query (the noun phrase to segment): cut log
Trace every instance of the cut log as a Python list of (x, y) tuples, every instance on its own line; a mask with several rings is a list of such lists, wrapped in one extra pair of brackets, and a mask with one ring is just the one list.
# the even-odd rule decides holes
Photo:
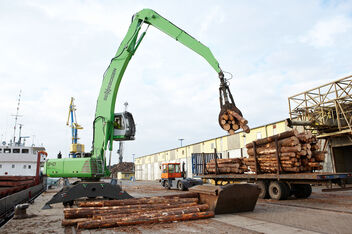
[(223, 114), (221, 118), (225, 120), (228, 120), (229, 118), (230, 117), (226, 114)]
[[(280, 148), (280, 152), (284, 153), (293, 152), (297, 152), (301, 151), (301, 145), (297, 145), (295, 146), (285, 146)], [(256, 149), (256, 153), (261, 155), (268, 154), (272, 154), (276, 152), (276, 148), (267, 148), (259, 147), (257, 148)], [(250, 156), (254, 155), (254, 148), (251, 148), (247, 149), (248, 156), (249, 154)]]
[(137, 218), (128, 219), (128, 218), (123, 220), (119, 219), (101, 220), (93, 220), (84, 222), (80, 222), (77, 224), (77, 228), (80, 229), (87, 229), (112, 227), (125, 226), (140, 224), (162, 223), (178, 221), (192, 220), (205, 218), (209, 218), (214, 217), (214, 212), (212, 211), (205, 211), (207, 212), (202, 212), (192, 213), (188, 214), (174, 215), (159, 217), (150, 217), (152, 218), (145, 217), (137, 219)]
[(247, 125), (248, 123), (249, 122), (240, 115), (234, 111), (230, 110), (227, 111), (227, 112), (239, 121), (241, 125)]
[(126, 214), (112, 214), (108, 212), (94, 216), (92, 217), (94, 218), (88, 218), (68, 219), (64, 219), (62, 222), (62, 226), (70, 226), (75, 225), (79, 222), (89, 221), (98, 219), (100, 220), (105, 219), (120, 218), (129, 217), (127, 218), (132, 218), (132, 216), (137, 218), (139, 217), (146, 216), (148, 217), (158, 215), (166, 215), (187, 213), (191, 213), (205, 211), (210, 207), (206, 204), (200, 204), (200, 205), (188, 207), (180, 207), (168, 209), (166, 207), (165, 209), (153, 210), (140, 211), (135, 213), (131, 213), (127, 217)]
[(325, 156), (326, 152), (324, 151), (314, 151), (312, 157), (314, 157), (317, 162), (324, 162), (325, 160)]
[(197, 194), (195, 193), (187, 193), (189, 194), (185, 194), (166, 196), (159, 196), (151, 197), (137, 198), (118, 200), (113, 200), (93, 201), (89, 201), (79, 202), (78, 205), (80, 207), (94, 207), (113, 206), (123, 206), (130, 205), (149, 204), (164, 203), (181, 202), (185, 202), (190, 201), (194, 202), (194, 200), (187, 200), (190, 198), (197, 198)]
[[(134, 207), (132, 208), (128, 206), (124, 206), (116, 207), (112, 206), (108, 207), (94, 207), (94, 209), (89, 209), (88, 207), (82, 208), (68, 208), (64, 209), (64, 216), (66, 219), (81, 218), (90, 218), (94, 215), (103, 214), (109, 212), (107, 213), (114, 214), (129, 214), (141, 211), (156, 210), (164, 209), (166, 208), (170, 209), (171, 208), (186, 207), (197, 206), (198, 205), (197, 201), (192, 203), (184, 203), (162, 204), (164, 203), (156, 204), (147, 204), (150, 206), (146, 206), (145, 204), (138, 205), (134, 205)], [(103, 208), (109, 208), (107, 209), (101, 209)]]
[(228, 124), (228, 123), (224, 125), (223, 128), (223, 129), (227, 131), (230, 130), (231, 127), (230, 124)]
[[(287, 131), (276, 135), (261, 139), (256, 140), (255, 142), (258, 146), (264, 144), (270, 143), (275, 141), (275, 139), (281, 140), (279, 139), (287, 138), (292, 136), (296, 136), (298, 135), (298, 131), (295, 129), (293, 130)], [(249, 148), (253, 147), (253, 142), (246, 144), (246, 147)]]

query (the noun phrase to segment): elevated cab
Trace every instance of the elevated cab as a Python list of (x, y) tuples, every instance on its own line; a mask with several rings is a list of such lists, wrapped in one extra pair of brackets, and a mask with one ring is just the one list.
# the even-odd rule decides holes
[(124, 111), (126, 112), (119, 113), (115, 113), (114, 116), (114, 126), (113, 139), (117, 141), (134, 140), (135, 138), (135, 130), (136, 132), (135, 123), (132, 115), (130, 112)]

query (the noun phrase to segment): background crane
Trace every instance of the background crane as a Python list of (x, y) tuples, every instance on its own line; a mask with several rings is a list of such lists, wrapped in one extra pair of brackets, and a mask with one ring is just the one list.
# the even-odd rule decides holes
[[(66, 125), (71, 127), (72, 141), (70, 148), (70, 150), (69, 157), (74, 157), (72, 158), (81, 157), (84, 152), (84, 145), (78, 143), (78, 131), (79, 129), (83, 129), (84, 128), (77, 123), (76, 111), (76, 107), (74, 103), (74, 99), (72, 96), (71, 99), (69, 107), (69, 111), (67, 120)], [(70, 121), (71, 119), (71, 123)]]

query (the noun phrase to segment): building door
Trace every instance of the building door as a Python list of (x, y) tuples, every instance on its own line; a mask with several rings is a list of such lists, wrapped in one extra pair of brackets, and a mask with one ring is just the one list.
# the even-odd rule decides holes
[(335, 167), (337, 173), (340, 172), (352, 172), (352, 146), (345, 146), (341, 147), (333, 147), (333, 151)]

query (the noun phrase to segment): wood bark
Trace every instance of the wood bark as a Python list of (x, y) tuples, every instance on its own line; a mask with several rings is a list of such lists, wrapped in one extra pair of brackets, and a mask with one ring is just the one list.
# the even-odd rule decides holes
[(175, 195), (169, 197), (163, 196), (149, 197), (141, 198), (137, 198), (118, 200), (113, 200), (93, 201), (89, 201), (79, 202), (78, 205), (80, 207), (93, 207), (114, 206), (124, 206), (128, 205), (149, 204), (164, 203), (181, 202), (194, 201), (193, 199), (189, 200), (187, 199), (194, 198), (198, 198), (198, 195), (194, 193), (190, 193), (188, 194), (184, 194), (184, 197), (175, 196)]
[[(266, 144), (272, 142), (276, 141), (274, 140), (276, 139), (281, 140), (279, 139), (287, 138), (292, 136), (296, 136), (298, 135), (298, 131), (295, 129), (293, 130), (288, 131), (278, 134), (277, 134), (273, 136), (261, 139), (254, 141), (258, 146), (261, 145)], [(253, 142), (246, 144), (246, 147), (249, 148), (253, 147)]]
[[(81, 218), (87, 218), (91, 217), (95, 215), (107, 213), (114, 214), (129, 214), (141, 211), (156, 210), (158, 210), (168, 208), (168, 209), (172, 208), (187, 207), (196, 206), (198, 205), (197, 201), (192, 203), (182, 203), (166, 204), (160, 203), (162, 204), (151, 204), (150, 206), (140, 205), (139, 204), (140, 207), (135, 206), (132, 208), (127, 207), (123, 206), (116, 208), (112, 206), (108, 207), (92, 207), (96, 209), (90, 209), (87, 206), (84, 210), (84, 208), (68, 208), (64, 209), (64, 216), (66, 219)], [(109, 208), (107, 209), (97, 209), (98, 208)]]
[(205, 218), (209, 218), (214, 217), (214, 212), (212, 211), (207, 211), (205, 212), (199, 212), (187, 214), (174, 215), (159, 217), (145, 217), (138, 219), (135, 218), (131, 219), (121, 219), (99, 220), (93, 220), (84, 222), (80, 222), (77, 224), (77, 228), (80, 229), (87, 229), (112, 227), (125, 226), (141, 224), (162, 223), (178, 221), (192, 220)]
[[(280, 147), (280, 152), (284, 153), (293, 152), (297, 152), (301, 151), (301, 145), (297, 145), (295, 146), (288, 146)], [(257, 148), (256, 149), (256, 153), (260, 155), (269, 154), (273, 154), (276, 152), (276, 148), (271, 148), (259, 147)], [(253, 156), (254, 156), (254, 148), (248, 148), (247, 151), (248, 155)]]
[(103, 214), (96, 215), (91, 218), (86, 218), (68, 219), (64, 219), (62, 222), (62, 226), (70, 226), (75, 225), (79, 222), (89, 221), (93, 220), (114, 219), (119, 218), (130, 217), (128, 218), (137, 217), (136, 218), (144, 216), (149, 217), (153, 216), (172, 215), (185, 213), (191, 213), (205, 211), (210, 207), (206, 204), (200, 204), (200, 205), (188, 207), (180, 207), (168, 209), (153, 210), (139, 211), (134, 213), (130, 213), (127, 217), (126, 214), (112, 214), (108, 212), (107, 212)]

